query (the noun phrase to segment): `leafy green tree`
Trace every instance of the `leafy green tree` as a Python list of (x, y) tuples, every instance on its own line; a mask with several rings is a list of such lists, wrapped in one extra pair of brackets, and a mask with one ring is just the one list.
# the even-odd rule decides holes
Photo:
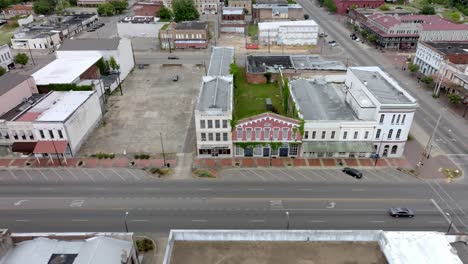
[(172, 11), (168, 8), (164, 6), (163, 6), (156, 15), (162, 20), (168, 21), (172, 19), (173, 15)]
[(22, 65), (22, 67), (28, 63), (29, 59), (29, 57), (24, 53), (18, 53), (14, 58), (14, 62), (18, 64)]
[(327, 9), (329, 11), (332, 13), (336, 13), (337, 9), (336, 5), (333, 0), (324, 0), (323, 4)]
[(456, 105), (460, 103), (461, 103), (462, 99), (462, 97), (460, 95), (452, 93), (448, 97), (449, 102), (452, 104)]
[(4, 10), (6, 7), (10, 6), (11, 2), (8, 0), (0, 0), (0, 11)]
[(120, 14), (124, 12), (127, 8), (128, 6), (128, 2), (126, 1), (118, 0), (114, 0), (109, 2), (114, 8), (116, 14)]
[(55, 8), (55, 1), (53, 0), (38, 0), (33, 2), (33, 9), (36, 14), (49, 14), (53, 12)]
[(309, 15), (308, 14), (304, 14), (304, 19), (307, 20), (309, 19)]
[(457, 23), (460, 22), (461, 16), (461, 14), (459, 12), (455, 11), (456, 12), (452, 12), (450, 15), (450, 20)]
[(174, 18), (176, 22), (198, 20), (199, 18), (199, 14), (197, 10), (193, 1), (194, 0), (174, 0), (172, 3), (174, 14)]
[(58, 0), (56, 5), (55, 10), (57, 14), (63, 14), (66, 8), (69, 8), (71, 6), (68, 0)]
[(371, 35), (370, 33), (367, 37), (368, 40), (372, 43), (376, 43), (377, 39), (377, 38), (376, 34), (372, 33)]
[(111, 56), (109, 60), (109, 65), (112, 70), (117, 70), (117, 72), (120, 68), (120, 65), (118, 64), (113, 56)]
[(107, 75), (107, 73), (108, 69), (106, 64), (103, 58), (102, 58), (97, 61), (96, 65), (99, 69), (101, 75)]
[(111, 16), (115, 14), (115, 9), (113, 5), (109, 3), (103, 3), (98, 6), (97, 11), (100, 16)]
[(430, 5), (424, 5), (421, 10), (420, 13), (424, 15), (432, 15), (436, 14), (434, 7)]
[(0, 76), (4, 75), (6, 73), (6, 69), (4, 67), (0, 67)]
[(431, 76), (424, 76), (421, 79), (420, 78), (421, 82), (425, 83), (427, 87), (433, 87), (434, 83), (434, 78)]
[(410, 72), (414, 73), (418, 71), (419, 69), (419, 65), (411, 63), (408, 65), (408, 70), (409, 68)]
[(77, 0), (68, 0), (68, 2), (69, 2), (71, 6), (77, 6)]
[(389, 5), (385, 4), (382, 5), (378, 8), (383, 11), (387, 11), (390, 10), (390, 9)]

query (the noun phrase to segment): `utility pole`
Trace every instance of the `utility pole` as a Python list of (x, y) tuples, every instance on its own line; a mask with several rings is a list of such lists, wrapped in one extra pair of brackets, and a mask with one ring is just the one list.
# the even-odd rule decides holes
[[(445, 67), (442, 67), (439, 71), (439, 72), (436, 84), (434, 88), (434, 95), (438, 96), (440, 91), (440, 88), (443, 78), (442, 74), (446, 74), (442, 72), (445, 70)], [(445, 65), (446, 64), (442, 65), (445, 66)]]
[(127, 210), (125, 213), (124, 221), (125, 229), (127, 233), (129, 232), (128, 229), (127, 221), (127, 217), (129, 213)]
[(290, 216), (288, 211), (286, 211), (287, 221), (287, 227), (286, 225), (287, 230), (289, 230), (290, 224)]
[(162, 134), (160, 131), (160, 138), (162, 150), (163, 157), (164, 167), (166, 167), (166, 161), (164, 149), (163, 140)]
[(442, 117), (442, 113), (439, 113), (439, 117), (437, 121), (433, 131), (423, 151), (420, 159), (418, 163), (417, 162), (417, 167), (420, 167), (424, 165), (423, 162), (424, 158), (429, 159), (433, 141), (439, 125), (440, 121)]
[(35, 62), (35, 61), (32, 54), (29, 41), (28, 42), (28, 48), (31, 59), (34, 66), (36, 65)]

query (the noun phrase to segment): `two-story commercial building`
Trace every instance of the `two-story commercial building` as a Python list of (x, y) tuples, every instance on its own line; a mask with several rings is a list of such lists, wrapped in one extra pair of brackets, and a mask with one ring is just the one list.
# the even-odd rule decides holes
[(312, 20), (299, 20), (295, 21), (284, 21), (266, 22), (258, 23), (259, 33), (258, 38), (260, 45), (316, 45), (318, 40), (319, 28), (318, 24)]
[(231, 124), (233, 108), (233, 77), (230, 73), (230, 65), (234, 60), (234, 49), (229, 47), (214, 47), (212, 52), (207, 76), (203, 76), (200, 92), (195, 111), (195, 126), (197, 146), (197, 153), (199, 157), (232, 157), (232, 132)]
[(161, 29), (159, 33), (159, 37), (160, 43), (162, 49), (173, 49), (196, 48), (207, 48), (209, 39), (208, 26), (207, 22), (195, 21), (185, 21), (187, 22), (172, 23), (165, 29)]
[(244, 9), (240, 7), (223, 7), (221, 20), (220, 27), (221, 32), (230, 33), (240, 33), (244, 34), (247, 24), (245, 21), (245, 18)]
[(247, 12), (244, 13), (251, 15), (252, 13), (252, 1), (250, 0), (230, 0), (232, 1), (228, 1), (228, 7), (236, 7), (241, 8)]
[(444, 60), (453, 63), (453, 64), (468, 65), (468, 41), (460, 42), (424, 42), (420, 41), (417, 46), (416, 55), (413, 63), (419, 66), (419, 70), (422, 74), (427, 75), (432, 75), (437, 73), (441, 68), (441, 64)]
[(252, 16), (255, 23), (261, 22), (278, 21), (282, 21), (303, 20), (304, 18), (304, 12), (302, 7), (298, 4), (260, 4), (256, 3), (258, 4), (253, 4)]
[(0, 46), (0, 67), (2, 67), (8, 71), (10, 69), (14, 68), (15, 66), (11, 52), (11, 50), (8, 44), (3, 44), (5, 45)]

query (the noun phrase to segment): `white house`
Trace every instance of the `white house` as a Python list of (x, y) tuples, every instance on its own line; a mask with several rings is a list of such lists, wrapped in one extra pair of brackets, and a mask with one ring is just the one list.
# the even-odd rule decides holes
[(5, 45), (0, 46), (0, 67), (6, 68), (7, 72), (10, 68), (14, 67), (13, 56), (12, 56), (10, 48), (8, 44), (3, 44)]
[(75, 155), (84, 141), (98, 124), (102, 117), (101, 105), (96, 91), (71, 91), (67, 92), (51, 92), (47, 94), (39, 94), (31, 97), (18, 105), (2, 116), (0, 118), (0, 142), (3, 144), (10, 144), (13, 152), (18, 152), (26, 154), (33, 154), (37, 157), (65, 156), (71, 156)]
[(265, 45), (316, 45), (318, 40), (319, 26), (315, 21), (311, 20), (300, 20), (298, 21), (289, 21), (267, 22), (258, 23), (259, 33), (259, 40), (260, 44)]
[(104, 58), (104, 60), (109, 61), (112, 56), (120, 66), (119, 73), (120, 81), (123, 81), (134, 67), (135, 63), (131, 41), (130, 39), (124, 38), (114, 38), (112, 39), (68, 39), (64, 41), (56, 52), (56, 56), (58, 59), (67, 58), (75, 58), (88, 57), (94, 55), (98, 55)]
[(50, 29), (38, 28), (26, 28), (22, 30), (15, 33), (13, 38), (11, 38), (12, 49), (31, 49), (38, 50), (51, 49), (61, 42), (60, 31), (52, 27)]
[(468, 64), (468, 41), (460, 42), (423, 42), (419, 41), (417, 46), (416, 55), (414, 59), (414, 64), (419, 65), (419, 70), (422, 74), (427, 75), (433, 75), (437, 73), (441, 68), (441, 64), (444, 60), (448, 60), (455, 64)]

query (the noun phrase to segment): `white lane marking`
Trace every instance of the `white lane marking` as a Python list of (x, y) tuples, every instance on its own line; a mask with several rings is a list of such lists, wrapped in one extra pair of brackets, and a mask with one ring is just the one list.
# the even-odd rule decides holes
[(312, 191), (314, 189), (298, 189), (301, 191)]
[(73, 219), (72, 222), (87, 222), (90, 220), (84, 219)]
[(455, 225), (443, 211), (436, 201), (434, 199), (430, 199), (430, 200), (434, 205), (437, 209), (442, 215), (449, 224), (452, 223), (452, 228), (457, 232), (459, 232), (458, 228)]
[(106, 188), (93, 188), (96, 190), (106, 190)]
[(262, 219), (259, 219), (255, 220), (250, 220), (250, 222), (264, 222), (266, 221)]
[(262, 191), (265, 189), (261, 188), (250, 188), (246, 190), (250, 191)]
[(14, 206), (16, 206), (20, 205), (24, 202), (27, 202), (29, 200), (20, 200), (16, 202), (15, 201)]
[(142, 188), (145, 190), (160, 190), (160, 188)]
[(352, 189), (352, 191), (366, 191), (363, 189)]
[(370, 223), (384, 223), (384, 221), (376, 220), (374, 221), (367, 221)]
[(38, 189), (42, 190), (52, 190), (55, 188), (44, 187), (42, 187)]
[(207, 222), (207, 220), (201, 219), (195, 219), (190, 221), (194, 222)]
[(72, 207), (82, 207), (82, 206), (84, 202), (84, 200), (73, 200), (69, 206)]
[(428, 223), (435, 223), (442, 224), (446, 222), (442, 221), (428, 221)]
[(307, 222), (316, 223), (322, 223), (326, 221), (321, 220), (310, 220)]
[(16, 220), (16, 222), (29, 222), (29, 220), (21, 219), (20, 220)]
[(83, 173), (84, 174), (88, 176), (92, 181), (93, 182), (95, 182), (95, 179), (91, 176), (92, 175), (87, 172), (85, 171), (87, 170), (82, 169), (81, 170)]
[(335, 202), (330, 202), (327, 206), (326, 208), (330, 209), (335, 208), (336, 204)]
[(131, 220), (131, 222), (147, 222), (150, 220), (142, 219), (134, 219), (136, 220)]
[(197, 190), (202, 191), (210, 191), (213, 189), (209, 188), (197, 188)]

